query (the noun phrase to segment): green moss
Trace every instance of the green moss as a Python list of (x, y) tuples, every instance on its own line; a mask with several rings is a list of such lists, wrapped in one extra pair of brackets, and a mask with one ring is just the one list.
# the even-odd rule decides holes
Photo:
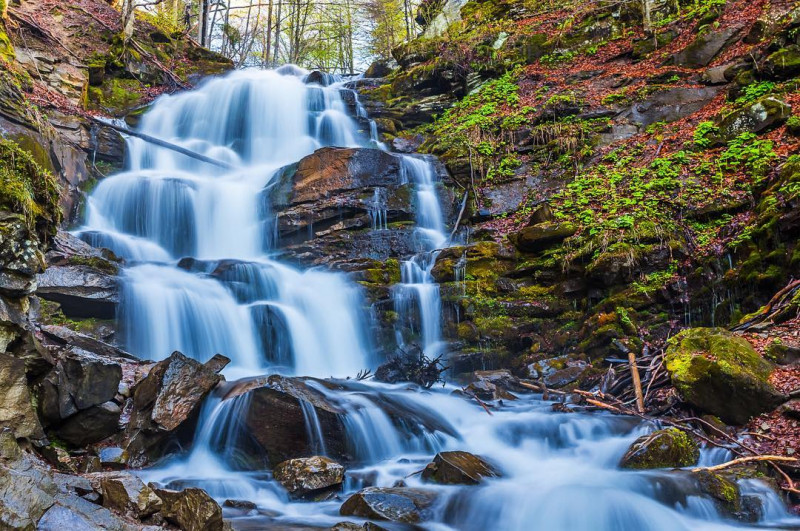
[(623, 457), (620, 464), (621, 468), (638, 469), (675, 468), (687, 467), (695, 465), (699, 458), (699, 446), (687, 433), (676, 428), (659, 430), (637, 439)]
[(122, 79), (108, 76), (100, 87), (88, 87), (88, 103), (90, 108), (104, 110), (118, 115), (127, 112), (128, 110), (141, 104), (144, 98), (143, 94), (139, 92), (141, 85), (137, 80), (129, 79)]
[[(0, 20), (0, 61), (7, 63), (11, 63), (15, 58), (15, 50), (5, 30), (5, 24), (1, 17)], [(4, 4), (5, 0), (0, 0), (0, 13), (4, 12)]]
[(68, 260), (69, 265), (82, 265), (91, 267), (110, 274), (115, 275), (119, 272), (119, 266), (110, 261), (101, 257), (91, 256), (92, 257), (73, 255)]
[(731, 480), (720, 474), (701, 470), (692, 474), (700, 485), (703, 492), (715, 500), (722, 510), (732, 514), (736, 514), (740, 512), (742, 508), (741, 501), (741, 494), (737, 485)]
[(670, 340), (665, 359), (667, 369), (674, 384), (684, 399), (703, 411), (717, 415), (727, 422), (743, 424), (751, 417), (775, 406), (780, 400), (780, 396), (767, 380), (773, 368), (770, 363), (762, 359), (746, 340), (721, 329), (694, 328), (685, 330)]
[(59, 191), (57, 182), (53, 175), (41, 167), (30, 154), (13, 141), (0, 138), (0, 206), (24, 215), (30, 226), (38, 226), (45, 233), (54, 233), (57, 225), (62, 220), (58, 202)]

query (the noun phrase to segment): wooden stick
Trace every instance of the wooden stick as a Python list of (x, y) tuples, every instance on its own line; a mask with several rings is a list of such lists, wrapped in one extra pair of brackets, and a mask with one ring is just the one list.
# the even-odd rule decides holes
[(798, 462), (797, 458), (783, 456), (767, 455), (757, 455), (738, 458), (718, 465), (707, 467), (699, 467), (692, 469), (692, 472), (707, 471), (712, 472), (721, 470), (740, 464), (751, 462), (765, 461), (772, 462), (782, 462), (789, 463)]
[(92, 117), (92, 121), (102, 126), (108, 127), (122, 133), (139, 138), (155, 145), (166, 148), (195, 159), (230, 170), (235, 170), (237, 167), (229, 163), (208, 157), (172, 143), (151, 136), (146, 134), (131, 130), (127, 128)]
[(635, 353), (630, 349), (628, 352), (628, 357), (633, 380), (637, 406), (639, 413), (644, 413), (644, 401), (642, 387), (640, 377), (636, 363)]

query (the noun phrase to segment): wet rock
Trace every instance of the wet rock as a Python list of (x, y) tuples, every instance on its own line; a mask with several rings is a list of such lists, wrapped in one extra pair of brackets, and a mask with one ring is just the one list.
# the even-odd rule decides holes
[(98, 450), (98, 457), (101, 466), (113, 468), (123, 468), (127, 465), (128, 455), (127, 451), (119, 447), (106, 447)]
[(99, 481), (104, 506), (132, 516), (138, 519), (142, 519), (155, 513), (162, 508), (162, 501), (151, 488), (143, 483), (141, 479), (131, 474), (125, 473), (111, 473), (102, 475)]
[(344, 467), (331, 459), (321, 456), (292, 459), (279, 464), (273, 472), (274, 478), (281, 483), (290, 494), (297, 496), (303, 496), (307, 494), (333, 488), (340, 488), (344, 478)]
[(405, 221), (413, 219), (413, 189), (404, 176), (399, 157), (378, 149), (323, 148), (304, 158), (298, 163), (282, 169), (272, 185), (263, 193), (263, 200), (277, 210), (277, 225), (278, 237), (282, 245), (292, 245), (335, 232), (353, 231), (371, 228), (370, 212), (377, 208), (386, 211), (386, 222)]
[(203, 400), (220, 381), (221, 377), (210, 368), (175, 351), (169, 358), (155, 364), (147, 375), (135, 388), (133, 399), (133, 409), (126, 435), (128, 440), (127, 450), (130, 455), (129, 465), (139, 466), (162, 451), (166, 440), (176, 435), (177, 430), (190, 420), (196, 420), (196, 416)]
[(245, 511), (249, 511), (254, 510), (258, 507), (255, 503), (245, 500), (240, 500), (228, 499), (223, 502), (223, 507), (231, 508), (240, 510)]
[(214, 372), (219, 373), (229, 364), (231, 360), (227, 357), (221, 354), (215, 354), (212, 358), (205, 362), (205, 367)]
[(439, 452), (432, 462), (427, 465), (423, 471), (421, 476), (423, 480), (444, 484), (459, 484), (472, 485), (480, 483), (484, 478), (501, 476), (497, 469), (480, 457), (463, 451)]
[(78, 412), (113, 400), (117, 392), (122, 376), (121, 364), (80, 351), (74, 353), (70, 353), (58, 361), (56, 365), (37, 387), (40, 413), (47, 424), (56, 424)]
[(63, 355), (52, 369), (39, 383), (36, 387), (40, 415), (46, 427), (52, 430), (64, 441), (75, 446), (81, 446), (102, 440), (117, 432), (121, 411), (119, 406), (114, 401), (122, 376), (122, 369), (119, 363), (75, 347)]
[(740, 110), (735, 111), (723, 117), (719, 125), (721, 140), (729, 140), (745, 132), (760, 133), (776, 128), (785, 123), (792, 114), (790, 106), (778, 98), (768, 96)]
[(364, 73), (364, 77), (369, 79), (374, 78), (382, 78), (387, 76), (392, 73), (393, 69), (397, 67), (397, 64), (386, 60), (377, 60), (370, 65)]
[(399, 136), (392, 139), (391, 144), (394, 151), (402, 153), (412, 153), (417, 151), (424, 141), (424, 137), (421, 135), (416, 135), (412, 137)]
[(720, 510), (735, 517), (741, 516), (742, 510), (743, 509), (741, 491), (736, 483), (722, 474), (702, 470), (692, 473), (692, 477), (696, 482), (702, 493), (714, 500)]
[(36, 523), (54, 503), (58, 488), (50, 475), (35, 465), (31, 458), (22, 452), (17, 443), (11, 430), (5, 427), (0, 433), (0, 509), (0, 528), (9, 529), (33, 529)]
[(203, 490), (196, 488), (188, 488), (181, 491), (176, 491), (164, 489), (156, 489), (155, 493), (163, 502), (161, 513), (166, 520), (182, 529), (197, 531), (220, 531), (224, 528), (221, 507)]
[(328, 453), (332, 458), (347, 460), (347, 438), (340, 414), (345, 413), (328, 400), (319, 392), (309, 387), (302, 379), (271, 376), (265, 381), (258, 382), (258, 386), (248, 392), (249, 406), (244, 418), (244, 422), (252, 436), (266, 454), (270, 463), (274, 466), (287, 460), (303, 456), (314, 455), (315, 441), (311, 440), (305, 427), (305, 407), (316, 415)]
[(676, 428), (667, 428), (638, 438), (631, 446), (620, 461), (620, 467), (632, 469), (680, 468), (695, 465), (699, 458), (699, 448), (696, 442), (686, 433)]
[(719, 416), (725, 423), (744, 424), (753, 416), (772, 409), (786, 399), (767, 380), (773, 368), (771, 363), (761, 358), (747, 341), (722, 329), (694, 328), (682, 332), (670, 340), (665, 357), (667, 371), (683, 399), (704, 412)]
[(340, 509), (340, 514), (344, 516), (358, 516), (373, 519), (407, 523), (412, 524), (422, 522), (431, 517), (430, 509), (436, 500), (436, 493), (427, 490), (412, 488), (391, 488), (369, 487), (353, 495), (344, 502)]
[(331, 531), (388, 531), (383, 527), (378, 525), (372, 522), (359, 523), (347, 522), (340, 522), (331, 527)]
[(116, 306), (119, 301), (119, 284), (115, 275), (84, 265), (51, 266), (43, 273), (37, 276), (37, 285), (36, 294), (41, 298), (59, 303), (64, 314), (69, 317), (111, 319), (115, 318)]
[(39, 521), (36, 527), (37, 531), (95, 531), (99, 529), (121, 531), (141, 531), (148, 528), (141, 525), (135, 525), (128, 522), (107, 509), (88, 500), (77, 497), (65, 499), (60, 499), (51, 507), (47, 511)]
[(506, 369), (474, 371), (472, 375), (474, 381), (467, 386), (466, 390), (474, 394), (481, 400), (515, 400), (518, 398), (510, 391), (521, 392), (527, 391), (524, 387), (519, 384), (519, 379), (514, 376)]
[(304, 80), (306, 84), (317, 84), (323, 86), (327, 86), (334, 82), (334, 76), (330, 74), (316, 70), (308, 74)]
[(101, 441), (117, 433), (120, 429), (119, 424), (121, 413), (121, 407), (111, 400), (102, 404), (85, 409), (70, 417), (61, 424), (53, 429), (54, 433), (65, 442), (76, 447), (85, 446), (92, 443)]
[(707, 66), (728, 44), (733, 42), (739, 33), (739, 29), (734, 27), (729, 27), (719, 31), (709, 31), (698, 36), (694, 42), (673, 56), (674, 65), (696, 68)]
[(573, 365), (556, 371), (544, 377), (543, 381), (548, 388), (558, 389), (562, 388), (579, 380), (586, 371), (587, 366), (585, 363), (582, 365)]
[(84, 479), (62, 474), (55, 474), (43, 463), (19, 448), (10, 429), (0, 430), (0, 529), (36, 529), (52, 531), (104, 529), (126, 531), (142, 528), (131, 524), (104, 508), (82, 497), (89, 494), (91, 487)]
[(26, 375), (25, 364), (22, 360), (5, 353), (0, 353), (0, 425), (12, 429), (15, 437), (35, 440), (44, 439), (44, 433), (32, 404)]
[(536, 252), (547, 248), (558, 243), (571, 236), (577, 231), (576, 227), (569, 223), (558, 223), (546, 222), (525, 228), (514, 234), (510, 234), (509, 238), (516, 248), (524, 252)]

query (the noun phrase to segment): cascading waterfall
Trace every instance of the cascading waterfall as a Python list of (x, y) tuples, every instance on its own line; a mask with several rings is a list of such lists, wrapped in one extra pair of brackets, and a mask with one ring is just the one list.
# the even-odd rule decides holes
[[(318, 271), (300, 271), (268, 258), (275, 232), (274, 217), (261, 194), (279, 169), (324, 146), (379, 146), (376, 134), (361, 139), (355, 121), (347, 115), (335, 78), (321, 76), (322, 85), (303, 83), (308, 73), (292, 65), (273, 71), (242, 71), (211, 80), (195, 91), (161, 98), (141, 120), (141, 131), (233, 165), (229, 171), (129, 138), (129, 169), (101, 182), (88, 201), (86, 224), (77, 233), (90, 244), (109, 248), (126, 259), (119, 318), (127, 348), (143, 358), (162, 359), (175, 350), (202, 361), (219, 352), (233, 359), (225, 377), (251, 377), (271, 372), (339, 378), (376, 365), (359, 289), (340, 275)], [(602, 414), (554, 414), (550, 403), (531, 395), (506, 404), (489, 416), (482, 408), (454, 394), (455, 386), (426, 390), (350, 380), (328, 388), (309, 380), (308, 385), (344, 411), (342, 420), (354, 458), (345, 483), (346, 494), (366, 485), (391, 486), (400, 481), (436, 491), (441, 499), (432, 510), (432, 529), (664, 530), (733, 528), (741, 525), (721, 515), (712, 500), (697, 490), (686, 473), (666, 471), (620, 471), (615, 466), (633, 439), (655, 428), (636, 419)], [(250, 528), (263, 528), (273, 524), (328, 527), (342, 520), (337, 500), (309, 503), (292, 501), (267, 471), (263, 456), (248, 453), (249, 436), (242, 420), (250, 405), (248, 393), (229, 398), (219, 389), (203, 406), (199, 428), (190, 452), (141, 475), (176, 488), (198, 484), (219, 500), (243, 498), (259, 505)], [(421, 346), (429, 357), (441, 352), (441, 301), (431, 272), (438, 250), (448, 244), (434, 167), (425, 157), (403, 156), (402, 168), (416, 192), (418, 254), (402, 264), (402, 282), (393, 292), (398, 313), (417, 316)], [(424, 485), (416, 473), (440, 450), (467, 450), (491, 460), (504, 475), (475, 487)], [(741, 491), (762, 504), (759, 526), (797, 528), (799, 521), (789, 515), (777, 495), (760, 481), (741, 481)], [(313, 404), (301, 400), (307, 437), (316, 453), (327, 454), (325, 435)], [(372, 229), (386, 229), (385, 203), (376, 190)], [(725, 452), (703, 450), (703, 465), (725, 460)], [(358, 119), (367, 117), (361, 104), (356, 104)]]
[[(420, 347), (429, 358), (436, 358), (441, 352), (441, 302), (438, 285), (431, 274), (439, 250), (447, 244), (448, 236), (445, 231), (442, 209), (436, 187), (436, 173), (431, 160), (406, 155), (402, 160), (402, 167), (407, 180), (413, 183), (416, 191), (416, 203), (417, 221), (416, 236), (420, 252), (401, 264), (401, 284), (394, 288), (395, 309), (401, 318), (400, 322), (409, 324), (413, 330), (414, 316), (418, 317), (421, 340)], [(399, 333), (398, 342), (402, 348), (405, 342)]]

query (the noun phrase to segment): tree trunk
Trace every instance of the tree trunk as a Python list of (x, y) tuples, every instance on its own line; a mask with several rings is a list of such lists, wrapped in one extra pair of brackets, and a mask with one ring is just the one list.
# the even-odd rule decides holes
[(122, 20), (121, 22), (123, 35), (123, 39), (125, 46), (129, 42), (133, 35), (134, 31), (136, 0), (123, 0), (121, 11)]
[(272, 24), (273, 4), (273, 0), (269, 0), (268, 6), (268, 10), (267, 27), (265, 33), (266, 37), (265, 39), (264, 64), (265, 67), (269, 65), (270, 60), (271, 56), (271, 40)]
[(273, 66), (277, 66), (278, 62), (279, 54), (279, 40), (280, 36), (281, 20), (282, 0), (278, 0), (276, 20), (275, 29), (275, 37), (273, 54)]

